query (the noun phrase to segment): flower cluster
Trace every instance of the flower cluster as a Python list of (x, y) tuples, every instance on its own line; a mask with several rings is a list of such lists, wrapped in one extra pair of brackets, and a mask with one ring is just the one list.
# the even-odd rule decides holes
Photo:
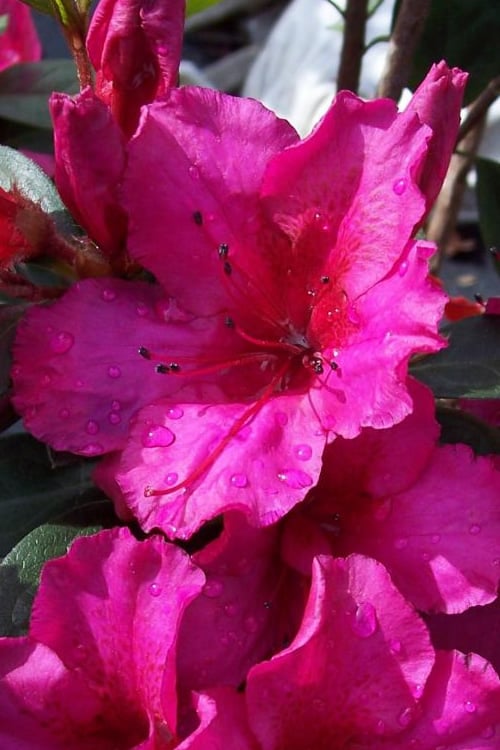
[[(27, 637), (0, 639), (0, 745), (7, 750), (212, 750), (230, 747), (239, 750), (420, 750), (497, 748), (500, 734), (500, 654), (460, 653), (452, 619), (495, 601), (500, 574), (500, 475), (491, 457), (477, 457), (464, 445), (440, 445), (432, 392), (407, 376), (411, 355), (438, 351), (445, 343), (436, 330), (446, 298), (427, 270), (431, 244), (415, 238), (441, 186), (456, 136), (465, 75), (443, 63), (434, 66), (403, 112), (390, 100), (365, 101), (341, 91), (313, 133), (305, 139), (257, 102), (194, 87), (175, 88), (182, 34), (182, 2), (102, 0), (88, 33), (88, 51), (97, 73), (95, 89), (53, 97), (57, 186), (75, 217), (120, 275), (80, 280), (53, 304), (31, 308), (21, 321), (13, 350), (14, 404), (29, 431), (56, 450), (101, 458), (95, 476), (125, 522), (134, 519), (146, 535), (139, 540), (125, 527), (77, 540), (66, 555), (45, 565)], [(192, 541), (211, 521), (212, 541)], [(190, 540), (191, 557), (178, 540)]]

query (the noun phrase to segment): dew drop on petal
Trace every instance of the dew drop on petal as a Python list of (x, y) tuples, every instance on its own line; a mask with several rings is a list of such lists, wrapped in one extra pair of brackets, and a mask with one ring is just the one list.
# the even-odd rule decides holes
[(110, 289), (104, 289), (102, 292), (101, 296), (104, 301), (112, 301), (116, 298), (116, 294), (114, 290)]
[(51, 337), (49, 344), (50, 348), (54, 353), (59, 354), (63, 354), (67, 352), (71, 349), (74, 344), (74, 338), (72, 334), (66, 331), (61, 331)]
[(441, 540), (441, 535), (439, 534), (433, 534), (431, 538), (431, 543), (434, 544), (438, 544)]
[(386, 730), (386, 726), (384, 721), (381, 719), (376, 722), (375, 729), (375, 733), (380, 736), (384, 734)]
[(111, 404), (111, 409), (115, 411), (119, 411), (121, 408), (121, 404), (119, 401), (115, 400), (113, 400)]
[(109, 366), (107, 372), (109, 377), (115, 379), (119, 378), (121, 375), (121, 371), (120, 367), (116, 366)]
[(405, 260), (400, 263), (398, 270), (398, 273), (401, 278), (405, 276), (407, 273), (409, 268), (409, 264), (407, 260)]
[(151, 596), (156, 597), (160, 596), (162, 592), (162, 588), (161, 587), (158, 583), (154, 582), (149, 586), (149, 592)]
[(97, 434), (100, 430), (99, 425), (96, 421), (92, 420), (88, 420), (85, 427), (85, 430), (88, 434), (93, 435)]
[(233, 603), (229, 603), (225, 605), (224, 605), (223, 609), (225, 613), (228, 617), (233, 617), (238, 613), (238, 609), (239, 609), (237, 605)]
[(294, 452), (297, 458), (302, 461), (308, 461), (312, 456), (313, 452), (311, 446), (307, 444), (301, 444), (294, 446)]
[(242, 473), (234, 473), (231, 477), (230, 481), (232, 486), (239, 488), (245, 488), (248, 484), (248, 478), (246, 474)]
[(105, 451), (103, 447), (100, 443), (90, 443), (80, 448), (79, 453), (85, 456), (93, 456), (101, 454)]
[(354, 325), (358, 327), (361, 321), (359, 314), (355, 306), (353, 305), (349, 305), (347, 310), (347, 314), (348, 320)]
[(352, 617), (351, 624), (351, 628), (355, 635), (362, 638), (367, 638), (374, 634), (378, 627), (375, 607), (369, 602), (361, 602), (357, 607)]
[(111, 424), (116, 425), (120, 424), (122, 420), (120, 415), (115, 411), (113, 411), (108, 414), (108, 420)]
[(416, 684), (413, 689), (412, 691), (413, 695), (416, 699), (420, 699), (422, 697), (424, 690), (424, 686), (421, 684)]
[(401, 538), (397, 538), (394, 542), (394, 545), (395, 549), (401, 550), (406, 548), (408, 545), (408, 539), (404, 537), (399, 537)]
[(147, 315), (148, 309), (148, 307), (143, 303), (138, 303), (136, 307), (136, 312), (138, 316), (143, 317)]
[(165, 480), (167, 486), (172, 486), (176, 484), (178, 480), (178, 473), (174, 472), (170, 472), (166, 475)]
[(472, 524), (469, 528), (469, 533), (472, 535), (478, 535), (481, 531), (481, 526), (477, 524)]
[(255, 633), (258, 629), (258, 623), (257, 619), (253, 616), (247, 616), (244, 620), (244, 629), (249, 633)]
[(413, 711), (411, 707), (407, 707), (399, 713), (397, 718), (398, 722), (401, 727), (407, 727), (412, 722), (413, 716)]
[(278, 425), (282, 426), (282, 427), (287, 425), (288, 421), (288, 417), (286, 413), (281, 411), (277, 411), (275, 415), (275, 419)]
[(167, 416), (169, 419), (176, 420), (181, 419), (184, 414), (184, 410), (179, 406), (171, 406), (167, 411)]
[(200, 175), (199, 170), (196, 166), (192, 165), (188, 167), (188, 172), (192, 179), (199, 179)]
[(464, 707), (466, 712), (471, 714), (476, 712), (477, 708), (475, 704), (469, 700), (468, 700), (464, 702)]
[(65, 408), (62, 408), (59, 412), (59, 417), (63, 419), (67, 419), (70, 415), (70, 413), (69, 409)]
[(292, 488), (297, 489), (304, 489), (311, 486), (313, 483), (311, 476), (305, 472), (297, 469), (286, 469), (281, 472), (279, 472), (277, 476), (280, 481)]
[(145, 431), (141, 440), (143, 446), (148, 448), (159, 447), (169, 447), (175, 440), (175, 435), (170, 429), (161, 425), (150, 425)]
[(494, 726), (487, 726), (480, 734), (481, 738), (486, 739), (490, 739), (494, 737), (496, 733), (496, 730)]
[(402, 646), (401, 642), (397, 639), (391, 639), (388, 644), (390, 649), (391, 653), (395, 654), (400, 654), (402, 650)]
[(223, 584), (220, 581), (213, 579), (207, 581), (202, 591), (203, 595), (209, 598), (216, 598), (220, 597), (223, 592), (224, 588)]
[(403, 178), (401, 178), (394, 182), (393, 186), (393, 190), (395, 194), (399, 196), (403, 194), (405, 191), (407, 187), (407, 180)]

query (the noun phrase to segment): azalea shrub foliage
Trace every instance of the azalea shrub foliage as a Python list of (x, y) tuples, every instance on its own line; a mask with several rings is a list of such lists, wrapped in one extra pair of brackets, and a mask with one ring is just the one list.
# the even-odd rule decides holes
[[(312, 134), (302, 141), (292, 127), (258, 102), (207, 89), (177, 86), (185, 10), (182, 0), (101, 0), (86, 31), (85, 8), (55, 3), (78, 66), (80, 93), (54, 92), (50, 99), (56, 160), (41, 165), (5, 144), (0, 151), (0, 278), (4, 392), (0, 414), (4, 430), (20, 417), (25, 428), (7, 431), (0, 442), (2, 464), (0, 597), (0, 745), (3, 750), (223, 750), (404, 750), (486, 750), (500, 747), (500, 610), (497, 595), (500, 572), (500, 479), (498, 459), (498, 301), (466, 306), (467, 318), (439, 329), (448, 298), (428, 267), (434, 247), (422, 231), (445, 177), (457, 136), (467, 74), (441, 61), (431, 65), (404, 111), (388, 98), (366, 101), (342, 90)], [(13, 0), (5, 4), (11, 24), (0, 38), (0, 65), (32, 64), (41, 54), (27, 7)], [(465, 317), (458, 302), (446, 308), (448, 320)]]

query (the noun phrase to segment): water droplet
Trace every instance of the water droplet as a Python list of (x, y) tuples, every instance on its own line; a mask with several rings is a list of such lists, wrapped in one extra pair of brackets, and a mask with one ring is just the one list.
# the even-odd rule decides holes
[(93, 456), (101, 454), (105, 451), (102, 445), (98, 443), (90, 443), (80, 448), (79, 453), (85, 456)]
[(176, 484), (178, 480), (178, 473), (174, 472), (170, 472), (165, 476), (165, 481), (168, 486), (172, 486)]
[(242, 473), (237, 473), (232, 475), (230, 481), (233, 486), (237, 488), (245, 488), (248, 484), (248, 479), (246, 474)]
[(121, 371), (120, 367), (116, 366), (109, 366), (107, 372), (109, 377), (116, 379), (120, 377), (121, 375)]
[(477, 709), (477, 708), (475, 704), (469, 700), (468, 700), (464, 702), (464, 707), (466, 712), (469, 713), (475, 713)]
[(397, 639), (391, 639), (388, 644), (390, 649), (391, 653), (395, 654), (400, 654), (402, 650), (402, 646), (401, 642)]
[(154, 582), (149, 586), (149, 591), (150, 595), (154, 597), (158, 597), (162, 593), (162, 589), (160, 585), (158, 583)]
[(375, 733), (380, 736), (384, 734), (386, 730), (386, 726), (385, 722), (381, 719), (376, 722), (375, 729)]
[(147, 428), (142, 437), (142, 445), (149, 448), (158, 447), (168, 447), (175, 441), (175, 434), (168, 428), (161, 425), (152, 425)]
[(119, 411), (121, 408), (121, 404), (119, 401), (115, 400), (113, 400), (111, 404), (111, 409), (115, 411)]
[(401, 550), (405, 549), (408, 545), (408, 539), (403, 537), (399, 538), (397, 538), (394, 542), (394, 547), (399, 550)]
[(114, 290), (110, 289), (104, 289), (102, 292), (101, 296), (104, 301), (112, 301), (116, 298), (116, 294)]
[(427, 562), (431, 559), (431, 555), (429, 553), (425, 552), (423, 553), (422, 554), (422, 559), (426, 562)]
[(74, 338), (72, 334), (66, 331), (61, 331), (51, 337), (49, 344), (52, 351), (57, 354), (63, 354), (67, 352), (71, 349), (74, 344)]
[(400, 277), (404, 277), (407, 273), (409, 268), (409, 264), (407, 260), (405, 260), (400, 263), (398, 270), (398, 273)]
[(416, 684), (413, 688), (412, 692), (414, 697), (419, 700), (422, 696), (424, 691), (424, 686), (421, 684)]
[(312, 485), (313, 481), (310, 475), (303, 471), (295, 469), (285, 469), (277, 475), (278, 479), (290, 487), (296, 489), (304, 489)]
[(167, 416), (169, 419), (176, 420), (180, 419), (184, 415), (184, 411), (181, 407), (177, 406), (171, 406), (167, 411)]
[(111, 424), (116, 425), (120, 424), (122, 420), (120, 414), (118, 414), (118, 413), (113, 411), (108, 414), (108, 420)]
[(359, 314), (355, 306), (353, 305), (349, 305), (347, 310), (347, 314), (348, 320), (354, 325), (358, 327), (361, 321)]
[(59, 412), (59, 414), (60, 418), (65, 419), (66, 419), (70, 416), (70, 412), (69, 409), (65, 408), (62, 408)]
[(361, 602), (357, 607), (351, 622), (351, 630), (359, 637), (366, 638), (374, 634), (377, 629), (377, 621), (375, 607), (369, 602)]
[(400, 712), (397, 718), (398, 722), (400, 726), (405, 727), (409, 726), (413, 719), (413, 710), (411, 707), (407, 707)]
[(249, 616), (244, 619), (244, 626), (245, 630), (249, 633), (255, 633), (258, 629), (259, 626), (256, 618), (252, 616)]
[(375, 501), (373, 505), (373, 516), (376, 521), (383, 521), (387, 519), (392, 509), (392, 501), (391, 498), (379, 501)]
[(46, 374), (42, 377), (41, 381), (42, 385), (47, 386), (45, 385), (49, 385), (52, 381), (52, 377), (50, 375)]
[(85, 386), (85, 382), (81, 379), (77, 379), (75, 382), (75, 387), (79, 388), (83, 388)]
[(299, 444), (293, 447), (294, 452), (297, 458), (302, 461), (307, 461), (311, 459), (313, 452), (311, 446), (307, 444)]
[(138, 303), (136, 307), (136, 312), (138, 316), (143, 317), (147, 315), (148, 311), (148, 307), (143, 303)]
[(287, 425), (288, 421), (288, 417), (286, 413), (281, 411), (277, 411), (275, 415), (275, 419), (278, 425), (279, 425), (283, 427)]
[(393, 186), (393, 190), (395, 194), (399, 196), (403, 194), (405, 191), (407, 187), (407, 180), (403, 178), (394, 182)]
[(494, 737), (496, 733), (496, 730), (494, 726), (487, 726), (480, 734), (481, 738), (486, 739), (490, 739)]
[(213, 579), (207, 581), (202, 591), (205, 596), (209, 598), (218, 598), (223, 593), (224, 587), (221, 581)]
[(472, 524), (469, 528), (469, 533), (472, 535), (478, 535), (481, 531), (481, 526), (477, 524)]
[(223, 608), (226, 615), (230, 617), (234, 617), (238, 612), (238, 608), (239, 609), (237, 605), (233, 603), (227, 603), (229, 604), (225, 604)]
[(439, 534), (433, 534), (431, 538), (431, 542), (432, 544), (436, 544), (440, 542), (441, 539), (441, 535)]
[(192, 179), (199, 179), (200, 175), (199, 170), (196, 166), (192, 165), (188, 167), (188, 172)]
[(94, 435), (98, 433), (100, 429), (99, 425), (96, 421), (92, 420), (88, 420), (85, 427), (86, 432), (91, 435)]
[(492, 562), (492, 565), (496, 567), (499, 567), (500, 565), (500, 558), (494, 558)]

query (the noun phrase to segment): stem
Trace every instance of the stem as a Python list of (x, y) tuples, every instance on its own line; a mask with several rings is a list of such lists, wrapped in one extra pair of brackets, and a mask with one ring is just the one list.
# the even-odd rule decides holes
[(430, 10), (431, 0), (402, 0), (391, 39), (384, 69), (377, 93), (379, 97), (388, 97), (396, 101), (400, 98), (402, 91), (408, 80), (416, 48), (424, 28), (425, 22)]
[(467, 114), (459, 129), (457, 140), (457, 144), (461, 142), (468, 133), (472, 129), (482, 120), (490, 107), (500, 95), (500, 75), (490, 81), (486, 87), (476, 99), (472, 103), (469, 107)]
[(354, 92), (358, 91), (362, 60), (365, 48), (365, 34), (368, 15), (368, 0), (348, 0), (344, 16), (345, 20), (342, 50), (337, 81), (337, 90), (347, 89)]
[(87, 53), (85, 45), (85, 34), (79, 31), (63, 26), (63, 32), (66, 38), (76, 65), (78, 78), (80, 87), (80, 90), (93, 85), (93, 74), (91, 65)]

